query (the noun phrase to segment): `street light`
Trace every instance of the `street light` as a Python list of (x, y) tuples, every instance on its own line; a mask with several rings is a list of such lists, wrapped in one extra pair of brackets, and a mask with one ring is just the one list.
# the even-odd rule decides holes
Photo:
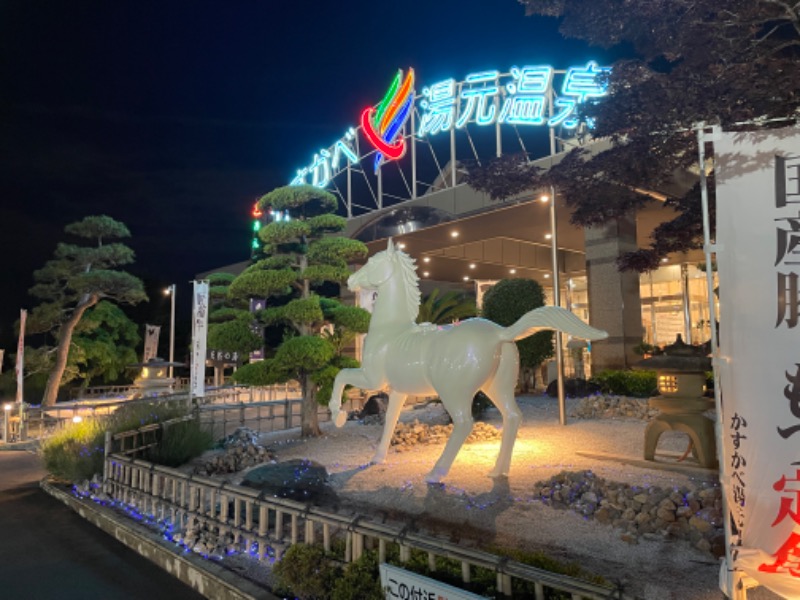
[[(555, 190), (552, 185), (550, 188), (550, 195), (542, 195), (540, 199), (543, 203), (549, 202), (550, 230), (551, 235), (550, 239), (551, 243), (553, 291), (553, 302), (554, 306), (560, 306), (560, 282), (558, 264), (556, 216), (555, 199)], [(563, 359), (562, 336), (560, 331), (554, 330), (556, 345), (557, 389), (559, 409), (559, 420), (561, 425), (566, 425), (566, 412), (563, 373)]]
[(176, 287), (174, 283), (164, 290), (165, 294), (170, 296), (171, 302), (170, 331), (170, 337), (169, 360), (170, 363), (168, 377), (172, 379), (173, 375), (174, 349), (175, 325), (175, 303)]

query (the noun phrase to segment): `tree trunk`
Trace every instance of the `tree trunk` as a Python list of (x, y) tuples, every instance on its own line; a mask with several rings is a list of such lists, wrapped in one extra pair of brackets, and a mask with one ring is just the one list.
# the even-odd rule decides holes
[(303, 400), (301, 418), (301, 437), (317, 437), (321, 435), (321, 431), (319, 426), (317, 413), (318, 405), (316, 398), (316, 386), (311, 380), (310, 375), (303, 375), (300, 382), (303, 396)]
[(77, 305), (69, 319), (61, 326), (59, 333), (59, 344), (57, 348), (55, 363), (49, 375), (46, 386), (42, 402), (42, 406), (52, 406), (56, 403), (62, 377), (66, 368), (73, 332), (86, 310), (97, 303), (99, 299), (95, 294), (87, 298), (85, 302), (82, 302)]

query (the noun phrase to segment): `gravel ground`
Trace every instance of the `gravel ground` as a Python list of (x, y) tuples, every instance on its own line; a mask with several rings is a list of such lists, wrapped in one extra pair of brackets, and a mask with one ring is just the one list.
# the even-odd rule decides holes
[[(310, 459), (326, 466), (342, 509), (380, 519), (412, 524), (421, 530), (467, 545), (482, 546), (497, 544), (547, 552), (551, 556), (580, 563), (584, 568), (614, 581), (624, 581), (628, 592), (649, 600), (707, 600), (724, 598), (718, 587), (719, 561), (683, 541), (668, 540), (658, 535), (645, 535), (634, 544), (621, 540), (621, 530), (589, 520), (571, 511), (551, 508), (533, 498), (532, 486), (562, 471), (592, 470), (597, 476), (631, 485), (696, 488), (704, 482), (715, 481), (716, 475), (697, 469), (672, 470), (641, 468), (616, 462), (579, 456), (577, 452), (595, 452), (641, 458), (646, 422), (634, 419), (569, 419), (566, 427), (559, 425), (557, 401), (545, 396), (527, 396), (518, 398), (524, 419), (514, 450), (510, 477), (493, 480), (485, 475), (493, 465), (500, 443), (496, 441), (464, 445), (443, 485), (426, 485), (424, 478), (445, 446), (421, 444), (401, 453), (391, 447), (385, 464), (366, 467), (374, 452), (383, 427), (350, 421), (340, 430), (324, 423), (322, 438), (299, 440), (297, 430), (262, 436), (262, 443), (275, 449), (278, 462), (295, 458)], [(405, 422), (446, 423), (446, 417), (439, 403), (405, 408), (400, 419)], [(683, 453), (687, 439), (681, 434), (664, 434), (658, 451)], [(761, 588), (748, 592), (750, 600), (771, 600), (779, 597)], [(498, 411), (490, 408), (485, 419), (496, 426), (502, 424)], [(578, 402), (568, 399), (568, 415)]]

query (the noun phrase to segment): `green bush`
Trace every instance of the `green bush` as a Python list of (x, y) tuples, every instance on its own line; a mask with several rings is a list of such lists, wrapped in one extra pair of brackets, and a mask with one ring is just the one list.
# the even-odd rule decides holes
[(590, 381), (599, 385), (602, 393), (645, 398), (657, 395), (657, 376), (655, 371), (639, 370), (604, 370), (592, 377)]
[(331, 596), (331, 600), (384, 600), (385, 594), (381, 586), (377, 553), (368, 550), (359, 559), (347, 565), (343, 573), (336, 581)]
[[(288, 550), (274, 571), (278, 579), (278, 588), (273, 591), (282, 596), (295, 596), (302, 600), (381, 600), (385, 597), (380, 583), (379, 566), (376, 551), (366, 551), (359, 560), (349, 564), (342, 570), (333, 554), (326, 554), (321, 547), (296, 544)], [(386, 562), (410, 571), (489, 598), (506, 598), (496, 589), (496, 574), (490, 569), (475, 566), (471, 570), (471, 581), (466, 585), (462, 580), (461, 562), (453, 559), (437, 556), (434, 570), (430, 569), (427, 552), (412, 549), (410, 559), (405, 563), (399, 562), (399, 547), (391, 543), (387, 548)], [(600, 577), (586, 573), (575, 563), (564, 563), (539, 552), (529, 552), (499, 547), (490, 547), (489, 551), (516, 561), (552, 572), (586, 580), (596, 584), (607, 585), (607, 581)], [(535, 584), (514, 579), (514, 598), (535, 598)], [(545, 592), (545, 600), (569, 600), (572, 595), (547, 588)]]
[(176, 467), (182, 465), (214, 446), (213, 434), (209, 431), (204, 429), (197, 421), (192, 420), (169, 426), (164, 430), (160, 444), (147, 453), (147, 460), (159, 464), (171, 467)]
[(93, 419), (71, 424), (50, 437), (43, 443), (41, 451), (44, 465), (47, 471), (57, 477), (75, 482), (91, 479), (94, 474), (102, 472), (104, 456), (104, 437), (105, 427), (100, 421)]
[[(49, 438), (43, 443), (41, 451), (45, 468), (54, 476), (74, 482), (90, 479), (94, 474), (102, 473), (104, 456), (105, 430), (113, 434), (136, 429), (148, 424), (162, 422), (188, 415), (188, 409), (182, 406), (140, 402), (135, 402), (120, 408), (106, 419), (88, 419), (76, 424), (71, 424)], [(171, 426), (160, 445), (141, 458), (169, 466), (179, 466), (213, 446), (213, 439), (210, 433), (202, 430), (195, 421), (189, 421)]]
[(334, 584), (341, 576), (341, 570), (336, 564), (333, 557), (325, 552), (322, 547), (299, 543), (290, 547), (279, 562), (275, 566), (273, 571), (277, 579), (278, 587), (275, 591), (283, 597), (287, 592), (301, 600), (331, 600)]

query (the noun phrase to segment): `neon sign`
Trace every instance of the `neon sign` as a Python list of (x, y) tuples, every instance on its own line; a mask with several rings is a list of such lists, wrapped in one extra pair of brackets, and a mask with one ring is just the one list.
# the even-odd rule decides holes
[(361, 125), (363, 133), (372, 146), (377, 150), (374, 167), (376, 173), (383, 160), (397, 160), (405, 154), (405, 142), (402, 136), (397, 136), (408, 119), (414, 99), (414, 70), (410, 68), (404, 80), (402, 70), (398, 71), (387, 93), (377, 108), (368, 107), (361, 113)]
[(503, 124), (522, 126), (560, 126), (572, 130), (580, 123), (575, 114), (577, 106), (588, 99), (601, 97), (606, 94), (605, 86), (598, 80), (598, 76), (611, 70), (607, 67), (600, 67), (591, 60), (586, 66), (572, 67), (566, 71), (560, 95), (554, 95), (553, 85), (555, 70), (549, 66), (534, 66), (512, 67), (509, 74), (501, 75), (499, 71), (487, 71), (469, 74), (463, 82), (458, 84), (451, 78), (422, 89), (420, 136), (432, 135), (454, 128), (461, 129), (471, 123), (480, 126)]
[[(359, 129), (350, 128), (333, 145), (314, 154), (311, 164), (297, 171), (291, 185), (308, 184), (323, 188), (336, 176), (351, 165), (357, 164), (370, 152), (361, 152), (359, 148), (360, 136), (376, 151), (373, 170), (377, 173), (384, 162), (398, 160), (404, 156), (406, 147), (403, 131), (413, 110), (417, 110), (420, 117), (418, 129), (413, 134), (423, 137), (475, 125), (480, 127), (494, 125), (561, 127), (567, 129), (576, 129), (580, 121), (576, 113), (578, 106), (588, 100), (605, 96), (607, 92), (600, 76), (609, 72), (610, 67), (601, 67), (591, 60), (585, 65), (571, 67), (564, 72), (545, 65), (512, 67), (508, 73), (492, 70), (470, 73), (461, 83), (451, 78), (424, 87), (418, 96), (414, 92), (415, 74), (410, 67), (404, 79), (402, 69), (398, 72), (381, 103), (362, 110)], [(563, 80), (557, 93), (554, 84), (557, 75)]]

